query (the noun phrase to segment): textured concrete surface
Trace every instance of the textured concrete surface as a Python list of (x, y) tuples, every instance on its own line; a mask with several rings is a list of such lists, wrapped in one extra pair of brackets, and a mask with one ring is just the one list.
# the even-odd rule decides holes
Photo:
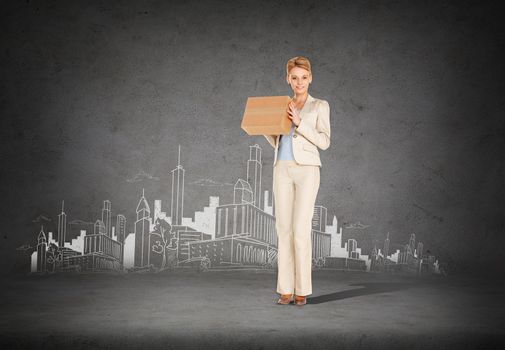
[(505, 344), (505, 298), (505, 283), (468, 276), (429, 279), (361, 273), (347, 273), (335, 271), (314, 271), (314, 293), (305, 307), (275, 305), (275, 271), (257, 271), (193, 272), (175, 272), (162, 275), (128, 275), (120, 276), (98, 275), (59, 275), (5, 280), (1, 294), (0, 345), (39, 348), (109, 348), (168, 349), (172, 348), (301, 349), (337, 348), (341, 349), (388, 348), (439, 349), (453, 348), (474, 349), (498, 347)]
[(505, 132), (503, 120), (504, 25), (499, 2), (477, 1), (214, 1), (55, 1), (29, 0), (4, 2), (0, 20), (2, 30), (0, 122), (2, 200), (0, 204), (0, 273), (14, 268), (15, 249), (26, 244), (33, 245), (40, 228), (39, 214), (52, 219), (43, 223), (54, 230), (63, 198), (69, 220), (95, 221), (99, 217), (102, 200), (111, 199), (113, 213), (127, 215), (128, 231), (132, 232), (136, 205), (143, 187), (149, 200), (162, 199), (164, 211), (170, 212), (171, 170), (176, 167), (178, 144), (182, 149), (181, 159), (186, 172), (184, 215), (188, 218), (208, 204), (208, 195), (219, 195), (222, 203), (230, 203), (236, 178), (244, 178), (249, 145), (257, 143), (264, 149), (264, 189), (271, 188), (273, 152), (263, 137), (248, 137), (239, 127), (247, 96), (292, 94), (284, 79), (285, 61), (296, 55), (307, 55), (312, 61), (314, 78), (310, 94), (327, 100), (331, 107), (332, 144), (321, 156), (323, 164), (318, 201), (345, 226), (361, 223), (367, 227), (364, 235), (369, 242), (382, 241), (389, 230), (393, 244), (405, 244), (412, 232), (436, 255), (462, 269), (502, 266), (504, 257), (496, 247), (504, 246), (503, 196)]

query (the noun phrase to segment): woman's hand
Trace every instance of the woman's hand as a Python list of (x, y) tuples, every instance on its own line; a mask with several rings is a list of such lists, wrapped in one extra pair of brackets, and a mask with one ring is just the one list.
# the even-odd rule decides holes
[(299, 112), (295, 105), (293, 101), (291, 101), (288, 106), (287, 112), (289, 117), (295, 125), (296, 126), (298, 126), (300, 124), (301, 120)]

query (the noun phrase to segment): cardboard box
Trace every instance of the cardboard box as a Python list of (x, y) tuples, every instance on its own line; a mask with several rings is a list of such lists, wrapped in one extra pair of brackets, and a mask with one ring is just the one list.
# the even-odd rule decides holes
[(266, 97), (249, 97), (247, 101), (241, 125), (242, 129), (249, 135), (286, 135), (290, 133), (292, 122), (287, 113), (288, 105), (291, 100), (290, 96), (268, 96)]

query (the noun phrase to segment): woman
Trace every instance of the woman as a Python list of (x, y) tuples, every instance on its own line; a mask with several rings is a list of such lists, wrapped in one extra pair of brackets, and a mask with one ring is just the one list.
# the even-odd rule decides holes
[(297, 305), (306, 305), (306, 295), (312, 294), (311, 270), (312, 266), (312, 244), (311, 235), (315, 201), (319, 189), (321, 164), (318, 149), (325, 150), (330, 146), (330, 134), (329, 105), (327, 101), (315, 98), (308, 94), (308, 88), (312, 80), (311, 65), (307, 58), (299, 56), (289, 60), (286, 67), (287, 73), (286, 80), (294, 92), (294, 96), (287, 109), (288, 115), (292, 122), (290, 135), (264, 135), (275, 150), (274, 156), (273, 187), (275, 202), (276, 229), (278, 237), (278, 268), (277, 291), (281, 296), (276, 303), (286, 305), (293, 302)]

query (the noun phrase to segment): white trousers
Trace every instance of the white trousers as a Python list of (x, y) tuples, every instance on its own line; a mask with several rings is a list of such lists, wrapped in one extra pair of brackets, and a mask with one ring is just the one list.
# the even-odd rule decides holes
[(311, 277), (312, 267), (312, 246), (311, 233), (315, 202), (320, 184), (320, 167), (312, 165), (300, 165), (293, 160), (277, 160), (273, 172), (273, 186), (275, 206), (276, 229), (278, 240), (278, 267), (277, 294), (296, 294), (302, 296), (312, 294), (312, 281)]

